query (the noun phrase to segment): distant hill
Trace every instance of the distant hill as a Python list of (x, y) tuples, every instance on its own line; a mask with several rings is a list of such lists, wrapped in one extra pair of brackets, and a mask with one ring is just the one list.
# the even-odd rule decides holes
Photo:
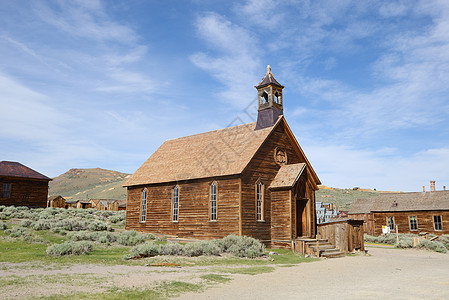
[(390, 191), (376, 191), (368, 189), (362, 189), (358, 188), (354, 189), (347, 189), (331, 188), (320, 184), (319, 189), (316, 193), (316, 201), (321, 202), (329, 203), (333, 203), (337, 205), (339, 210), (342, 211), (349, 210), (355, 201), (360, 198), (369, 198), (378, 196), (381, 193), (393, 193)]
[(72, 169), (65, 173), (54, 178), (49, 184), (49, 196), (60, 195), (67, 199), (73, 200), (96, 199), (107, 199), (126, 200), (126, 189), (122, 187), (122, 186), (130, 174), (122, 173), (115, 171), (96, 168), (90, 168), (88, 169)]

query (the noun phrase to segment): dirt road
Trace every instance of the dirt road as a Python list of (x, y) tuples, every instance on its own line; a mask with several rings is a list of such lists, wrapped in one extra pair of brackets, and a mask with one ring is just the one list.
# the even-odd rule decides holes
[(318, 262), (302, 264), (293, 267), (285, 268), (279, 267), (273, 273), (254, 275), (235, 275), (233, 281), (207, 290), (201, 294), (182, 294), (181, 299), (343, 299), (379, 299), (383, 298), (396, 299), (449, 299), (449, 254), (443, 254), (416, 249), (408, 250), (377, 248), (368, 248), (370, 256), (355, 256), (326, 260)]

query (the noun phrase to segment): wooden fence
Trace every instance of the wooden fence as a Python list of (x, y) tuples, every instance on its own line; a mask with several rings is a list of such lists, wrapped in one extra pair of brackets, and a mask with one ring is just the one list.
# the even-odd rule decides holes
[(356, 250), (364, 251), (364, 237), (363, 220), (359, 220), (339, 219), (340, 220), (319, 224), (318, 223), (317, 230), (317, 239), (326, 239), (333, 245), (341, 251), (346, 253), (350, 253)]

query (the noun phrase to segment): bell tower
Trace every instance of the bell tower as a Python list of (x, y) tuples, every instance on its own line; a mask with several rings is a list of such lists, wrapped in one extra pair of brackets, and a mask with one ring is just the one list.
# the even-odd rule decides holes
[(274, 125), (280, 115), (283, 115), (283, 100), (282, 91), (284, 86), (279, 83), (274, 77), (271, 71), (271, 68), (268, 64), (266, 74), (262, 80), (255, 88), (257, 89), (258, 109), (258, 115), (257, 122), (255, 130), (265, 128)]

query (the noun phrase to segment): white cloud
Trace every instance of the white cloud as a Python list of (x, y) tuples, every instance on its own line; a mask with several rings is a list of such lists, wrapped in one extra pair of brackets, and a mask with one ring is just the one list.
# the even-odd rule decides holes
[(235, 4), (234, 10), (237, 14), (257, 25), (270, 30), (276, 32), (278, 28), (277, 27), (282, 20), (284, 14), (277, 8), (281, 3), (270, 0), (248, 0), (243, 4)]
[(55, 3), (56, 9), (53, 9), (43, 4), (35, 4), (35, 10), (42, 20), (71, 35), (86, 38), (102, 41), (114, 40), (115, 42), (126, 43), (137, 41), (138, 37), (136, 33), (128, 27), (112, 21), (103, 10), (103, 8), (99, 1), (94, 2), (86, 1), (77, 1), (75, 2), (65, 1)]
[(258, 53), (258, 42), (248, 31), (243, 28), (232, 23), (220, 15), (210, 13), (198, 18), (195, 24), (200, 37), (205, 40), (209, 47), (215, 50), (217, 54), (213, 55), (200, 52), (191, 55), (191, 61), (197, 66), (208, 72), (223, 84), (223, 90), (218, 93), (223, 100), (229, 102), (235, 106), (240, 108), (244, 108), (253, 100), (255, 93), (253, 86), (261, 79), (256, 76), (259, 64)]
[(47, 97), (30, 89), (13, 79), (4, 74), (0, 74), (0, 89), (2, 92), (0, 95), (0, 104), (2, 115), (2, 123), (7, 126), (0, 126), (0, 137), (5, 138), (19, 140), (47, 140), (57, 138), (61, 138), (64, 132), (60, 119), (70, 123), (70, 117), (61, 113), (49, 104)]

